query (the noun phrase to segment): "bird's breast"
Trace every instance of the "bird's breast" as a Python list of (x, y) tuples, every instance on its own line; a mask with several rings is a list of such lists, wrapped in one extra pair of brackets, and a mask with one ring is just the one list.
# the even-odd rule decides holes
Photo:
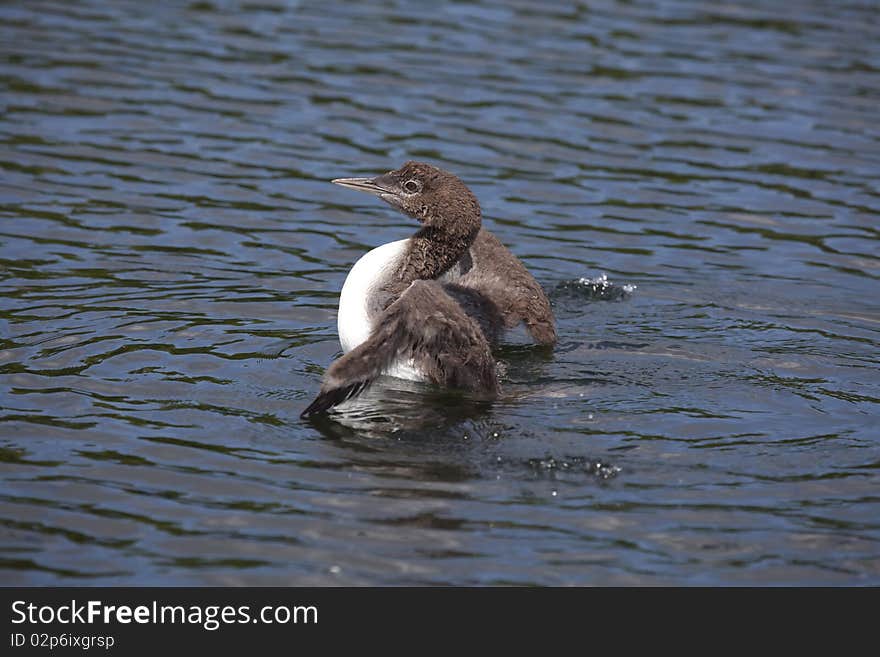
[[(338, 332), (343, 351), (347, 353), (366, 341), (373, 331), (377, 296), (382, 288), (393, 274), (410, 240), (405, 239), (382, 245), (368, 252), (357, 261), (347, 276), (340, 295), (338, 314)], [(400, 359), (386, 371), (387, 375), (405, 379), (420, 381), (426, 379), (410, 359)]]
[(337, 324), (339, 336), (343, 351), (347, 353), (368, 339), (373, 329), (371, 308), (375, 305), (375, 297), (393, 274), (409, 240), (400, 240), (382, 245), (366, 253), (354, 265), (347, 276), (340, 294)]

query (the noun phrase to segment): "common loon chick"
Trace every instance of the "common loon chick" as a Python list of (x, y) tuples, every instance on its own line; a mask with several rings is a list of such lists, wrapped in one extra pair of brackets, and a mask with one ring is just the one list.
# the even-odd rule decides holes
[(302, 417), (322, 412), (360, 393), (382, 373), (467, 390), (488, 396), (497, 395), (498, 385), (491, 349), (504, 330), (523, 323), (536, 343), (553, 346), (557, 339), (553, 314), (545, 292), (520, 261), (491, 233), (481, 227), (481, 209), (475, 196), (456, 175), (425, 163), (409, 161), (398, 169), (375, 178), (342, 178), (331, 181), (344, 187), (371, 193), (423, 224), (411, 238), (382, 245), (363, 256), (349, 272), (340, 296), (338, 327), (344, 354), (327, 369), (318, 397), (301, 413)]

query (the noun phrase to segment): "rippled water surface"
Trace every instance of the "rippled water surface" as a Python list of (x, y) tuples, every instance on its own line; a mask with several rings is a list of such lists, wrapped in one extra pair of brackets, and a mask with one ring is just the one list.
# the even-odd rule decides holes
[[(880, 584), (880, 294), (880, 13), (875, 2), (699, 2), (653, 1), (570, 3), (501, 2), (80, 2), (23, 0), (0, 5), (0, 257), (2, 264), (0, 323), (0, 561), (3, 584)], [(329, 178), (383, 173), (410, 158), (433, 162), (460, 174), (482, 201), (486, 225), (523, 259), (552, 296), (561, 339), (553, 353), (515, 344), (497, 352), (506, 369), (503, 396), (493, 404), (387, 380), (341, 416), (308, 423), (298, 418), (339, 349), (335, 324), (337, 296), (349, 267), (367, 249), (411, 234), (414, 222), (375, 200), (328, 184)]]

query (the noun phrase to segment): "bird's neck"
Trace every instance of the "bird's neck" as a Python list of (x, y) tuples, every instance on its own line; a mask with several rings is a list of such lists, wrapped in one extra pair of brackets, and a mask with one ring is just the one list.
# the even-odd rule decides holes
[(394, 275), (389, 283), (387, 290), (394, 299), (404, 291), (416, 280), (433, 280), (439, 278), (458, 262), (471, 246), (481, 226), (477, 224), (458, 231), (453, 231), (432, 226), (425, 226), (413, 235)]

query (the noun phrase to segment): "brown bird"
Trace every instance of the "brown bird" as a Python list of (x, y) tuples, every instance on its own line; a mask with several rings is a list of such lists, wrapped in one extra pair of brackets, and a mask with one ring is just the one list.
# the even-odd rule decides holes
[(476, 197), (456, 175), (428, 164), (410, 161), (398, 169), (374, 178), (339, 178), (332, 183), (375, 195), (423, 225), (411, 238), (382, 245), (363, 256), (349, 272), (340, 296), (338, 327), (344, 354), (327, 369), (318, 397), (301, 413), (302, 417), (322, 412), (356, 395), (383, 374), (472, 391), (489, 397), (499, 393), (492, 348), (505, 330), (524, 324), (535, 343), (554, 346), (557, 338), (553, 313), (543, 289), (521, 262), (491, 233), (481, 227), (481, 209)]

